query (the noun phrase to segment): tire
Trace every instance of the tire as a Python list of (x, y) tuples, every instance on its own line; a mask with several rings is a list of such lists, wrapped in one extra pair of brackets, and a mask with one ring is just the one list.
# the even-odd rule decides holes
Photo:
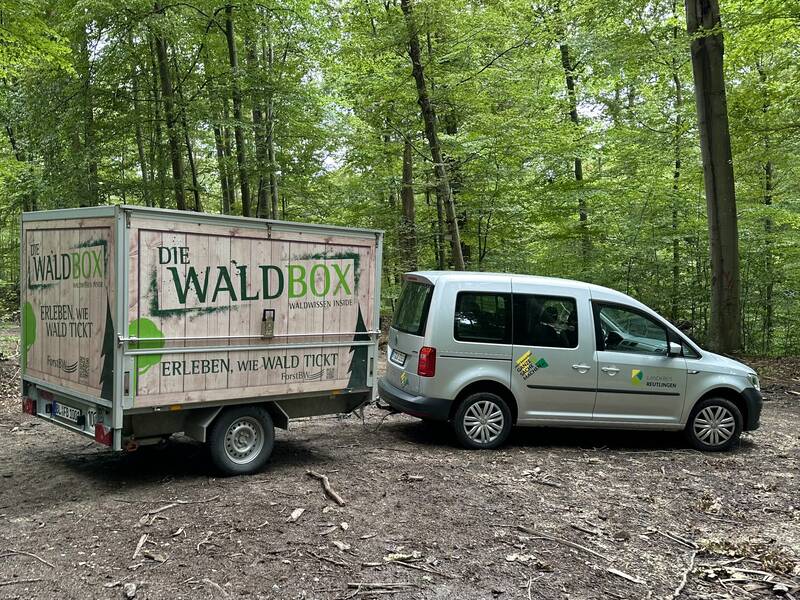
[(689, 417), (684, 433), (689, 443), (696, 449), (703, 451), (725, 451), (738, 443), (743, 427), (743, 417), (738, 407), (729, 400), (722, 398), (709, 398), (698, 403), (693, 409)]
[(274, 445), (274, 428), (271, 416), (263, 407), (252, 405), (225, 409), (215, 420), (210, 428), (207, 443), (214, 466), (225, 475), (234, 475), (251, 474), (261, 469), (271, 455)]
[(504, 400), (496, 394), (487, 392), (478, 392), (467, 397), (460, 405), (456, 412), (453, 422), (455, 433), (459, 441), (465, 448), (474, 449), (491, 449), (499, 447), (507, 440), (512, 426), (510, 409)]

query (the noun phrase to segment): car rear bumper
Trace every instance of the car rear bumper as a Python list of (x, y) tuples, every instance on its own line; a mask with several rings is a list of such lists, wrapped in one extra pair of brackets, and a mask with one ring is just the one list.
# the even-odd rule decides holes
[(761, 393), (754, 388), (747, 388), (741, 392), (747, 407), (747, 411), (746, 420), (743, 427), (744, 431), (750, 431), (758, 429), (760, 425), (760, 419), (763, 402), (763, 397)]
[(378, 396), (388, 403), (395, 410), (420, 418), (442, 421), (448, 421), (452, 402), (447, 399), (429, 397), (411, 394), (389, 383), (382, 378), (378, 382)]

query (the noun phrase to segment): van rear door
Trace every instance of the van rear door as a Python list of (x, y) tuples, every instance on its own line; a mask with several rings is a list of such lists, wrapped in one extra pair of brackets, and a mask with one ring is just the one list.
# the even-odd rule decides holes
[(405, 280), (394, 314), (393, 321), (389, 331), (389, 340), (387, 352), (386, 380), (394, 386), (410, 393), (419, 393), (419, 377), (417, 373), (419, 353), (424, 344), (424, 338), (433, 290), (433, 284), (426, 280), (409, 275)]

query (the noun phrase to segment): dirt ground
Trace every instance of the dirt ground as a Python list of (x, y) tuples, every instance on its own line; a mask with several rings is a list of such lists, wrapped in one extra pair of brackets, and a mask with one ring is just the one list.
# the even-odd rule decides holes
[[(754, 361), (763, 374), (766, 399), (761, 430), (745, 436), (738, 451), (706, 455), (686, 448), (678, 435), (529, 429), (516, 431), (502, 451), (459, 450), (449, 429), (368, 407), (364, 422), (356, 416), (301, 421), (278, 433), (274, 455), (263, 473), (251, 477), (219, 478), (212, 471), (203, 446), (182, 437), (162, 449), (116, 455), (83, 438), (22, 414), (17, 392), (15, 360), (0, 360), (0, 598), (135, 598), (143, 599), (212, 598), (548, 598), (765, 598), (779, 595), (800, 600), (800, 360)], [(324, 495), (320, 483), (306, 474), (308, 468), (327, 475), (346, 503), (341, 508)]]

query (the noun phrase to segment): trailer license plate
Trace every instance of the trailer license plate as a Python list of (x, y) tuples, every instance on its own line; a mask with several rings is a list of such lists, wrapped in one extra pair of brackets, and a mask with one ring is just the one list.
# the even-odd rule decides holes
[(407, 356), (406, 354), (397, 350), (393, 350), (392, 353), (391, 358), (393, 362), (401, 366), (404, 366)]
[(53, 415), (72, 422), (77, 423), (82, 413), (80, 410), (66, 405), (54, 402), (52, 406), (52, 413)]

